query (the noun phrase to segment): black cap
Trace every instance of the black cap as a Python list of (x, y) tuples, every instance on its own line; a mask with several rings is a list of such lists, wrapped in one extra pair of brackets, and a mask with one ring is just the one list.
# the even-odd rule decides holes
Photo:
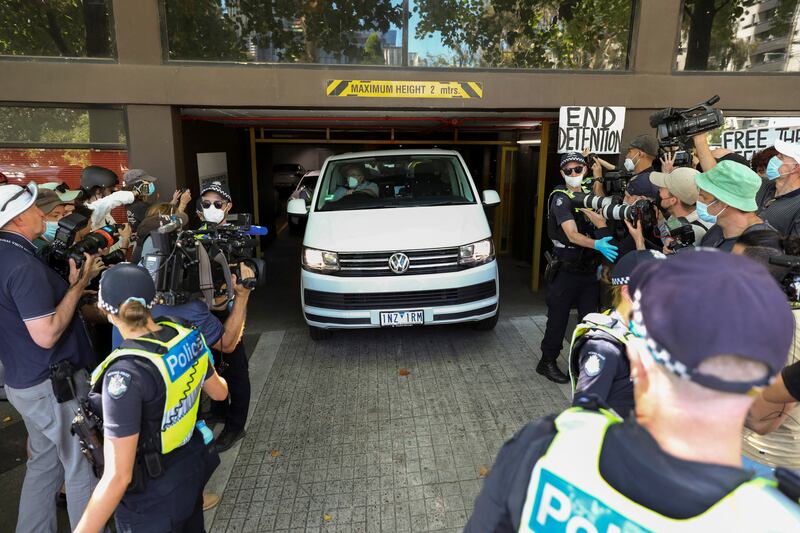
[(659, 198), (659, 188), (650, 181), (650, 172), (640, 174), (630, 180), (626, 187), (626, 192), (633, 196), (644, 196), (655, 201)]
[(748, 167), (749, 169), (750, 165), (748, 160), (743, 156), (735, 152), (730, 153), (725, 155), (716, 160), (717, 162), (726, 161), (732, 161)]
[(103, 272), (99, 283), (98, 306), (112, 314), (117, 315), (122, 305), (129, 301), (139, 301), (146, 309), (151, 309), (156, 299), (156, 291), (155, 284), (148, 270), (141, 266), (130, 263), (120, 263)]
[(84, 190), (88, 191), (96, 187), (106, 188), (115, 186), (118, 182), (118, 177), (113, 171), (107, 168), (98, 166), (88, 166), (81, 171), (80, 186)]
[(652, 135), (646, 134), (639, 134), (631, 140), (628, 150), (635, 148), (654, 158), (657, 157), (658, 151), (658, 143)]
[[(652, 355), (666, 370), (679, 377), (693, 381), (704, 387), (725, 392), (744, 394), (754, 387), (768, 384), (785, 364), (794, 335), (794, 319), (785, 295), (764, 267), (747, 258), (715, 250), (704, 249), (675, 255), (666, 261), (653, 261), (634, 271), (629, 287), (633, 292), (633, 333), (644, 339)], [(721, 355), (733, 355), (763, 363), (770, 369), (764, 378), (750, 382), (730, 381), (699, 372), (702, 361)]]
[(584, 158), (581, 153), (575, 152), (569, 152), (562, 155), (560, 159), (560, 168), (563, 168), (567, 163), (572, 162), (582, 163), (580, 164), (586, 165), (586, 162)]
[(229, 193), (225, 189), (219, 181), (214, 181), (204, 186), (200, 193), (201, 198), (205, 193), (210, 192), (214, 192), (218, 194), (227, 201), (230, 202), (232, 201)]
[(627, 253), (620, 258), (614, 266), (611, 272), (611, 283), (615, 286), (627, 285), (634, 270), (640, 265), (656, 260), (663, 260), (667, 257), (662, 253), (655, 250), (634, 250)]

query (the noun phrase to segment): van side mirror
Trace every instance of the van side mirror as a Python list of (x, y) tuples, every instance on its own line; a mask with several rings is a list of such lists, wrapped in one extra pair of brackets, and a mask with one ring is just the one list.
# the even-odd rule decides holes
[(299, 199), (292, 199), (288, 202), (287, 209), (287, 213), (291, 215), (305, 217), (308, 213), (308, 207), (305, 200), (297, 198)]
[(501, 201), (499, 194), (494, 190), (484, 190), (482, 193), (482, 202), (485, 207), (493, 207), (499, 205)]

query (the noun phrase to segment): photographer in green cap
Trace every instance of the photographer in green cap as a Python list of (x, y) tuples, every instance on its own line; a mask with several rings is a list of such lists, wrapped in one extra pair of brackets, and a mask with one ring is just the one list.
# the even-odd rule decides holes
[(700, 243), (700, 246), (718, 248), (725, 251), (731, 251), (738, 237), (743, 234), (760, 230), (775, 230), (772, 226), (756, 215), (758, 208), (755, 198), (762, 182), (760, 177), (748, 167), (732, 161), (721, 161), (708, 171), (697, 175), (695, 179), (698, 187), (699, 193), (696, 205), (696, 211), (700, 220), (714, 225), (708, 231)]

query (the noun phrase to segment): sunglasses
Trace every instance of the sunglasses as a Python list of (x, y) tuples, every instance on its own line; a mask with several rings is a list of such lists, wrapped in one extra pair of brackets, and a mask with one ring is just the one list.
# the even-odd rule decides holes
[(562, 173), (563, 171), (565, 175), (579, 174), (583, 172), (585, 167), (581, 165), (575, 167), (562, 169)]
[(10, 203), (16, 200), (24, 194), (26, 194), (31, 195), (31, 194), (27, 187), (23, 187), (19, 192), (14, 195), (8, 200), (4, 203), (2, 207), (0, 207), (0, 212), (4, 211)]
[(211, 207), (212, 205), (216, 208), (218, 209), (222, 209), (226, 202), (220, 201), (203, 201), (202, 200), (201, 205), (203, 209), (207, 209)]

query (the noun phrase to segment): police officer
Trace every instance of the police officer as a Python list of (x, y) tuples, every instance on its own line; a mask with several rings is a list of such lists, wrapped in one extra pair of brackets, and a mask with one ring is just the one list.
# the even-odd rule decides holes
[(653, 170), (653, 163), (657, 157), (658, 153), (658, 143), (652, 135), (644, 134), (635, 137), (630, 143), (626, 152), (626, 156), (623, 165), (625, 169), (633, 175), (628, 184), (626, 190), (630, 191), (630, 194), (641, 196), (645, 196), (653, 200), (658, 199), (658, 188), (649, 181), (650, 174)]
[[(228, 450), (245, 435), (245, 426), (249, 411), (251, 390), (249, 372), (249, 364), (244, 345), (241, 341), (241, 331), (238, 331), (234, 348), (214, 353), (218, 371), (224, 375), (230, 386), (230, 400), (212, 403), (211, 421), (223, 421), (224, 427), (215, 440), (215, 448), (220, 453)], [(202, 227), (206, 228), (210, 224), (223, 224), (233, 205), (230, 193), (218, 182), (212, 182), (202, 189), (198, 203), (198, 215), (204, 223)], [(241, 286), (236, 286), (236, 298), (230, 312), (226, 309), (214, 310), (214, 314), (227, 325), (233, 314), (240, 314), (236, 322), (244, 323), (246, 315), (247, 301), (250, 292)], [(238, 305), (236, 300), (240, 300)]]
[(611, 281), (614, 307), (603, 313), (592, 313), (586, 316), (574, 331), (570, 348), (569, 367), (573, 390), (573, 401), (578, 402), (582, 395), (593, 394), (605, 401), (607, 405), (622, 417), (627, 417), (634, 407), (633, 387), (630, 377), (630, 366), (626, 352), (626, 345), (631, 335), (628, 326), (632, 304), (628, 286), (631, 274), (638, 265), (655, 260), (662, 260), (667, 257), (658, 251), (648, 250), (636, 250), (625, 254), (614, 266), (611, 273)]
[[(0, 356), (5, 372), (5, 391), (10, 402), (20, 415), (28, 432), (30, 452), (19, 502), (17, 533), (56, 532), (56, 496), (65, 482), (71, 527), (76, 526), (91, 494), (93, 483), (91, 471), (82, 456), (77, 442), (70, 435), (70, 425), (78, 404), (74, 394), (85, 397), (86, 368), (92, 363), (92, 348), (77, 308), (84, 291), (90, 282), (103, 268), (101, 260), (87, 257), (80, 271), (70, 259), (69, 283), (37, 257), (33, 241), (45, 232), (45, 217), (36, 204), (38, 191), (34, 183), (27, 186), (0, 185), (0, 333), (2, 340)], [(0, 528), (11, 526), (5, 522)]]
[(562, 347), (571, 308), (576, 306), (581, 317), (597, 310), (599, 299), (599, 288), (596, 271), (599, 262), (596, 250), (612, 262), (617, 258), (617, 248), (609, 243), (611, 236), (596, 240), (590, 237), (591, 225), (581, 211), (573, 206), (571, 201), (576, 192), (588, 192), (582, 187), (588, 166), (582, 155), (575, 152), (562, 155), (560, 163), (561, 173), (565, 183), (556, 187), (549, 196), (547, 228), (549, 237), (553, 244), (553, 256), (546, 273), (548, 288), (546, 300), (548, 311), (546, 330), (541, 345), (542, 357), (536, 368), (536, 372), (557, 383), (566, 383), (570, 380), (558, 367), (556, 361)]
[[(785, 296), (763, 266), (743, 257), (709, 251), (690, 251), (664, 261), (652, 261), (634, 271), (630, 285), (634, 287), (632, 321), (635, 338), (627, 342), (636, 403), (636, 416), (624, 421), (590, 396), (579, 406), (527, 425), (503, 446), (485, 482), (465, 531), (800, 531), (800, 508), (768, 482), (741, 468), (741, 431), (752, 400), (752, 388), (767, 385), (784, 364), (795, 326)], [(678, 305), (693, 312), (670, 312)]]
[(125, 341), (96, 368), (91, 377), (90, 407), (103, 419), (105, 470), (76, 530), (82, 532), (98, 532), (114, 512), (118, 532), (151, 532), (202, 531), (202, 489), (215, 464), (201, 432), (195, 429), (201, 389), (213, 399), (220, 400), (227, 396), (227, 383), (215, 373), (209, 350), (201, 334), (193, 328), (167, 320), (155, 323), (150, 312), (157, 292), (147, 269), (124, 262), (106, 271), (99, 282), (98, 307), (107, 313), (108, 318), (120, 331)]

